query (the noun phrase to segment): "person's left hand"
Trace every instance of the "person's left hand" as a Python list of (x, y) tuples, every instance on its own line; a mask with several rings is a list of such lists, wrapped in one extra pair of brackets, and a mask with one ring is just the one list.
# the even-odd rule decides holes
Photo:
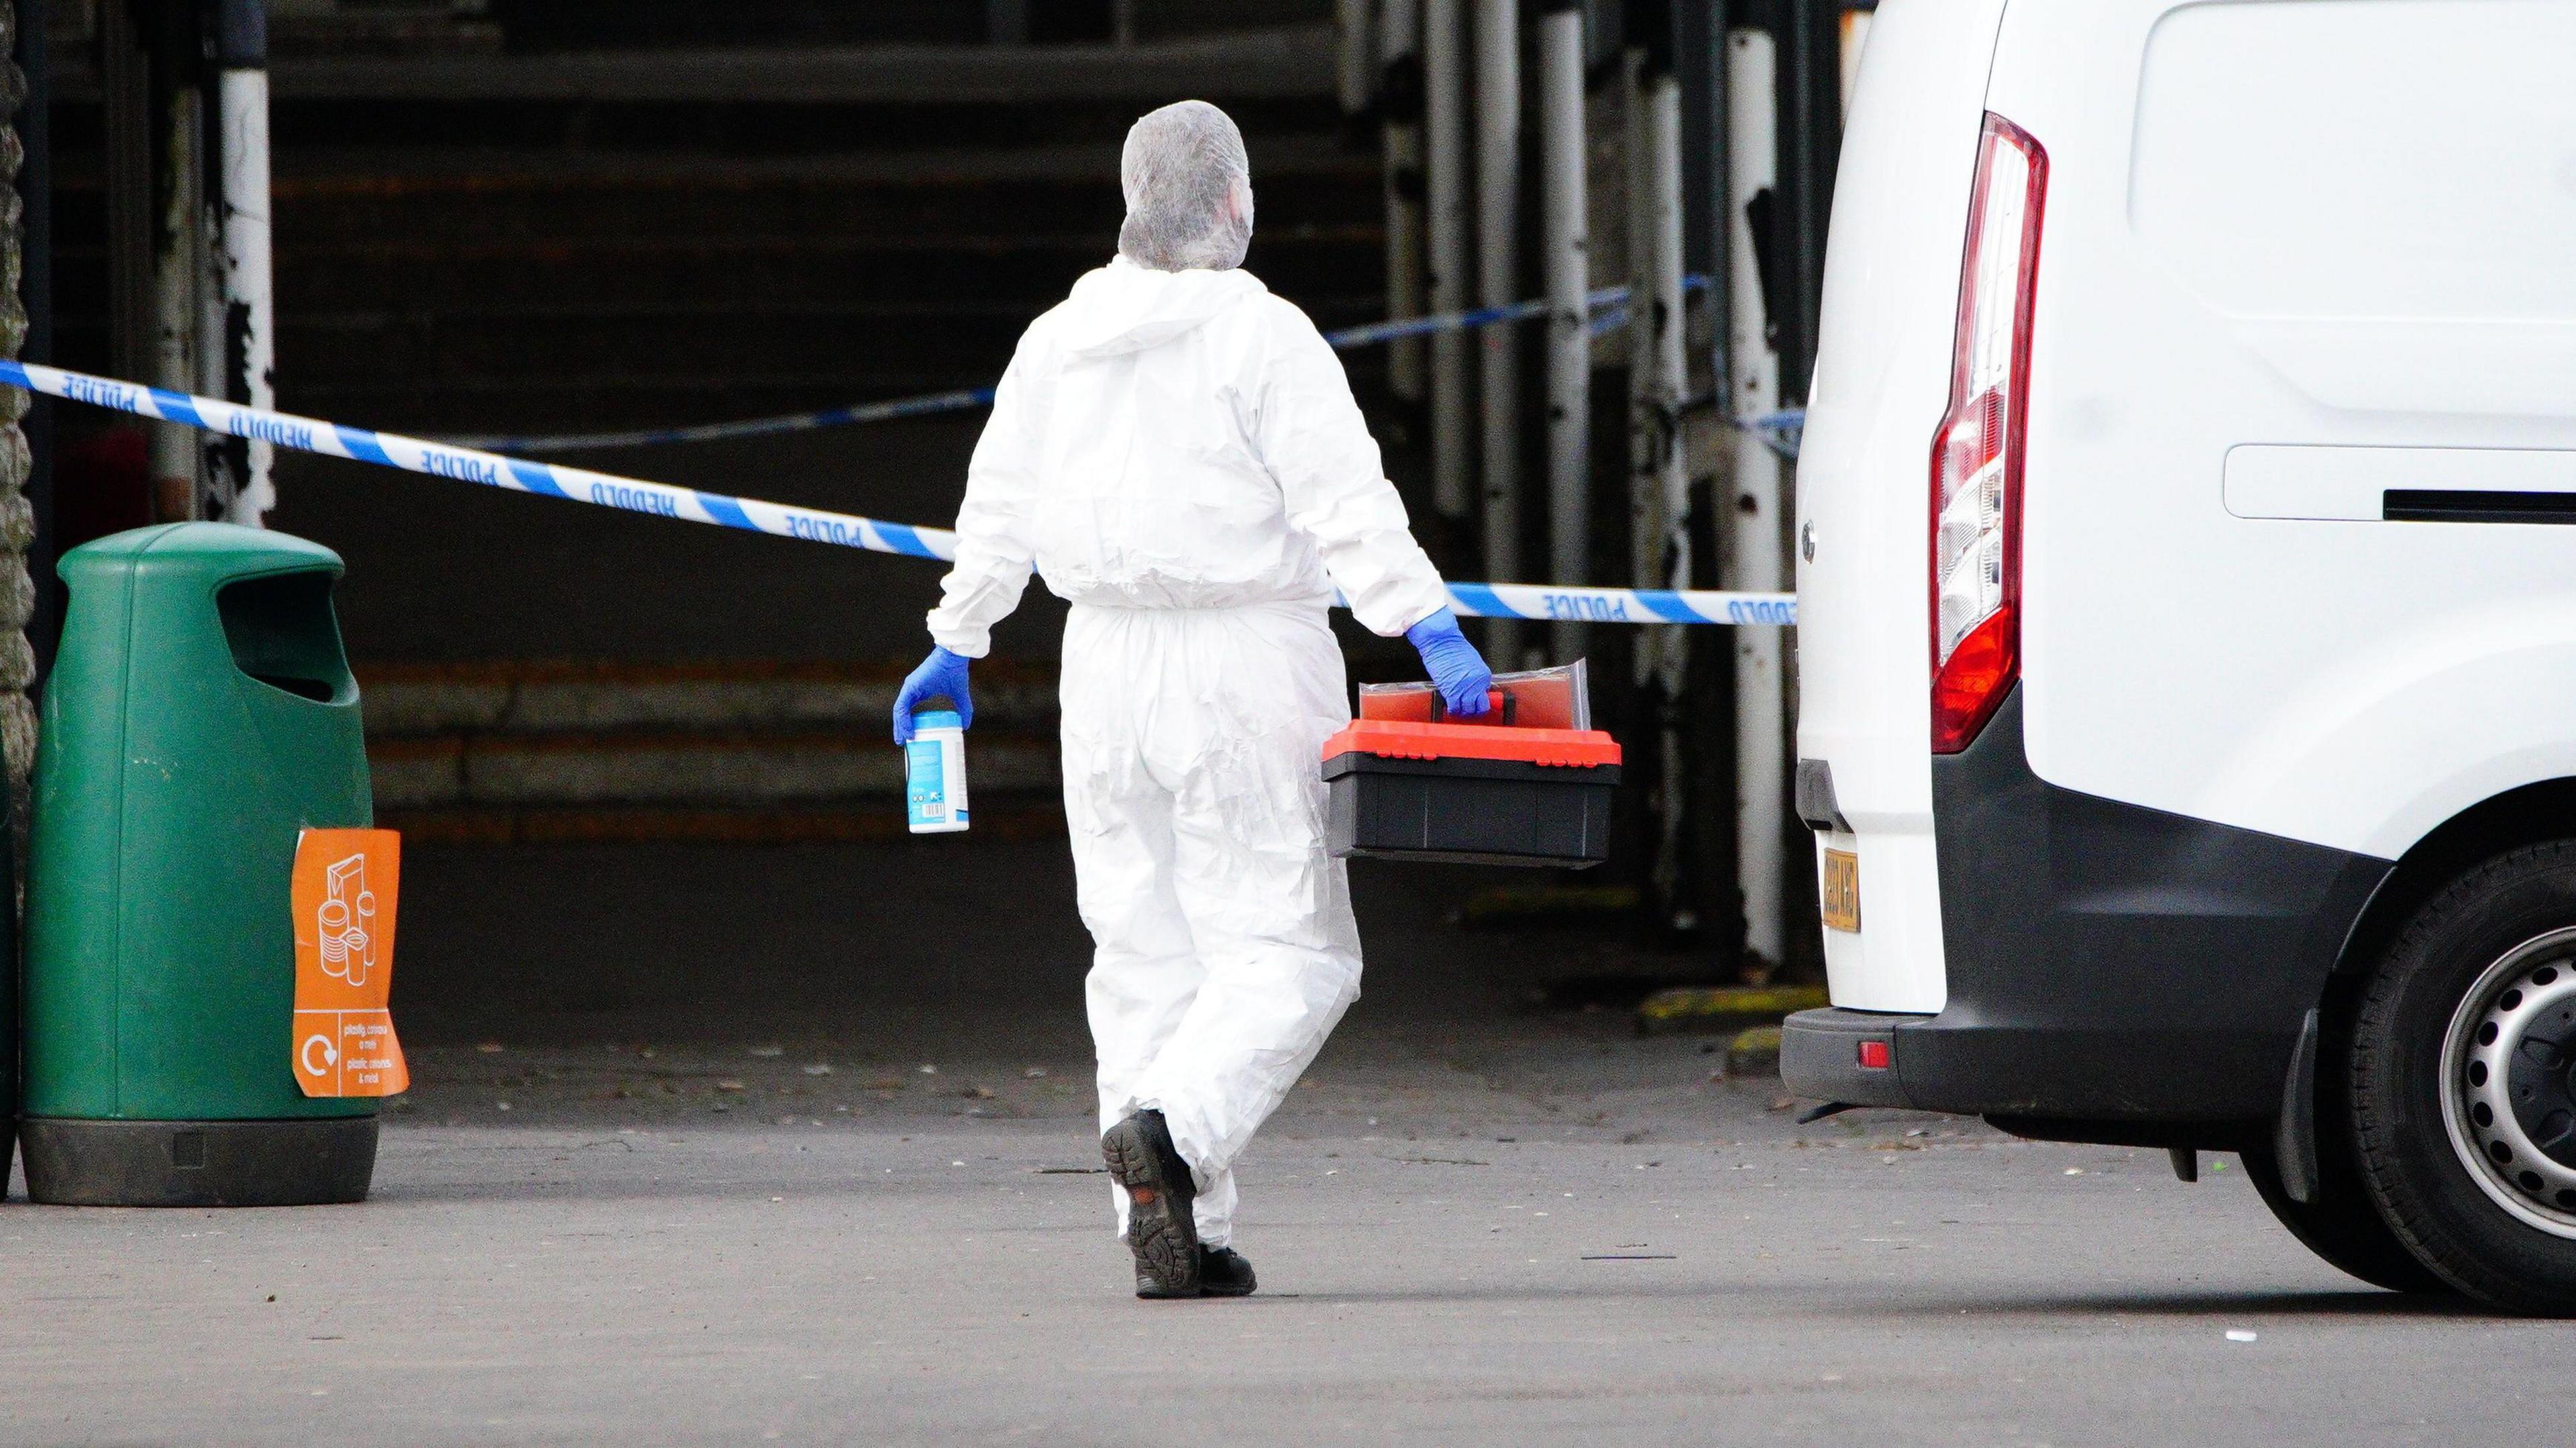
[(914, 713), (923, 704), (935, 698), (947, 697), (959, 715), (961, 727), (972, 727), (973, 708), (969, 685), (969, 660), (943, 647), (935, 647), (930, 656), (906, 678), (893, 708), (893, 736), (897, 745), (909, 745), (914, 734)]

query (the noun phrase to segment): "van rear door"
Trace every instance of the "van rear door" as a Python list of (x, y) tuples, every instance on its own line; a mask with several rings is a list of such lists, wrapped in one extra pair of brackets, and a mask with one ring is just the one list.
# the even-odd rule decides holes
[(1948, 405), (1963, 246), (2003, 0), (1892, 0), (1876, 12), (1839, 161), (1824, 287), (1823, 322), (1798, 475), (1799, 719), (1800, 811), (1819, 831), (1818, 848), (1854, 858), (1819, 863), (1824, 879), (1857, 879), (1857, 930), (1827, 929), (1826, 958), (1833, 1002), (1857, 1010), (1933, 1013), (1947, 998), (1931, 816), (1928, 515), (1932, 440)]

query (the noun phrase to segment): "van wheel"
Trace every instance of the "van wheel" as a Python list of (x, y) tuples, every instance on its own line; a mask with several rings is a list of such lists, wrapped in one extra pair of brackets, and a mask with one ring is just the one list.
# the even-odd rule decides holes
[(2365, 1183), (2396, 1235), (2439, 1276), (2491, 1307), (2535, 1315), (2576, 1316), (2576, 840), (2517, 849), (2468, 872), (2417, 910), (2377, 964), (2355, 1017), (2350, 1079), (2353, 1122)]
[(2371, 1285), (2402, 1293), (2446, 1294), (2452, 1289), (2419, 1261), (2391, 1231), (2363, 1187), (2348, 1145), (2336, 1144), (2337, 1160), (2325, 1160), (2330, 1143), (2320, 1140), (2320, 1185), (2314, 1202), (2301, 1203), (2291, 1197), (2284, 1184), (2276, 1155), (2269, 1143), (2240, 1150), (2240, 1162), (2266, 1206), (2300, 1243), (2331, 1265)]

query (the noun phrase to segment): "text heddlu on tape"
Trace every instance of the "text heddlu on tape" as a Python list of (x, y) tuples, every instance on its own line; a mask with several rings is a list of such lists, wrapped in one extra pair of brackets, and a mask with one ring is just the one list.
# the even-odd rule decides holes
[(292, 1052), (294, 1077), (306, 1097), (378, 1097), (407, 1090), (407, 1068), (387, 1007), (393, 952), (400, 858), (398, 833), (374, 829), (307, 829), (300, 834), (292, 875), (296, 965)]

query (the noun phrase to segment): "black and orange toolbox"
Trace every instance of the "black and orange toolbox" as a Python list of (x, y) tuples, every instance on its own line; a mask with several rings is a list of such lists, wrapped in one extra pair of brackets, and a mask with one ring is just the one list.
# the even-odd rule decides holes
[(1470, 721), (1443, 718), (1438, 692), (1421, 685), (1362, 689), (1359, 718), (1324, 744), (1323, 774), (1328, 786), (1327, 842), (1333, 856), (1581, 868), (1600, 863), (1608, 857), (1611, 809), (1621, 765), (1621, 747), (1607, 732), (1590, 729), (1580, 665), (1528, 675), (1498, 676), (1490, 712)]

